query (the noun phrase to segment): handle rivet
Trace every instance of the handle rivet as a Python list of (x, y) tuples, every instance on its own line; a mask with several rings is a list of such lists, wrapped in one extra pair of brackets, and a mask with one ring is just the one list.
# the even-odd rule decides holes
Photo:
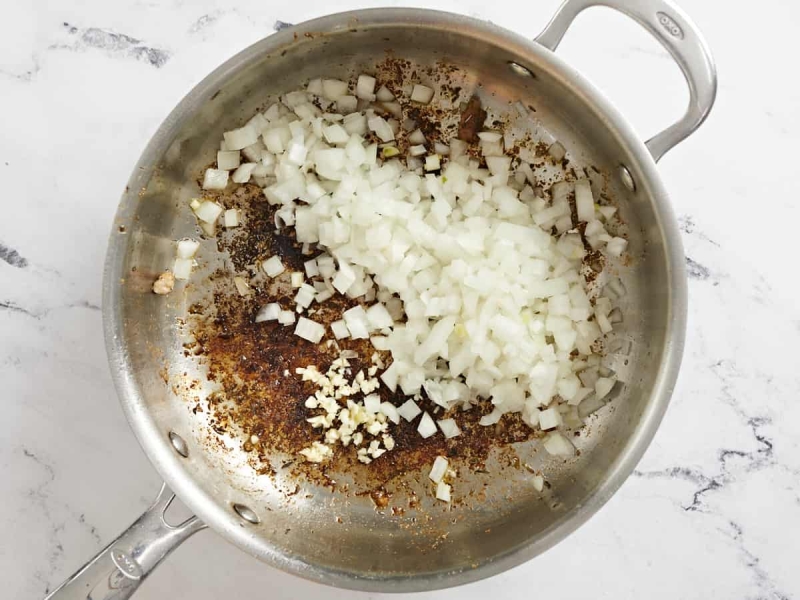
[(636, 185), (635, 181), (628, 168), (624, 165), (620, 165), (619, 170), (619, 175), (621, 180), (623, 184), (629, 191), (634, 192), (636, 191)]
[(253, 524), (257, 524), (260, 523), (260, 519), (253, 510), (242, 504), (236, 503), (232, 505), (234, 511), (243, 519)]
[(535, 78), (534, 73), (529, 69), (513, 61), (508, 62), (509, 67), (512, 71), (518, 75), (526, 77)]
[(173, 447), (177, 453), (183, 457), (188, 457), (188, 447), (184, 439), (173, 431), (170, 431), (168, 435), (170, 441)]

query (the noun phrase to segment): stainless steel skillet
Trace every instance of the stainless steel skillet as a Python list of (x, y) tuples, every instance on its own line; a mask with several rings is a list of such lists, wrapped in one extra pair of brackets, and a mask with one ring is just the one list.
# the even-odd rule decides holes
[[(564, 538), (603, 505), (631, 472), (652, 438), (669, 401), (681, 359), (686, 317), (686, 280), (678, 229), (654, 162), (703, 123), (716, 94), (716, 76), (708, 49), (691, 21), (671, 2), (659, 0), (568, 0), (534, 42), (489, 24), (457, 15), (414, 9), (377, 9), (331, 15), (282, 31), (248, 48), (211, 73), (172, 112), (146, 148), (123, 194), (109, 245), (104, 285), (104, 322), (111, 369), (124, 410), (144, 450), (167, 483), (151, 509), (49, 598), (128, 598), (151, 570), (178, 544), (207, 525), (244, 550), (283, 570), (329, 585), (372, 591), (422, 591), (462, 584), (496, 574), (533, 557)], [(558, 464), (534, 452), (535, 441), (516, 449), (547, 472), (552, 491), (543, 497), (533, 490), (522, 473), (505, 470), (464, 479), (465, 488), (488, 485), (484, 496), (450, 509), (421, 496), (418, 508), (392, 519), (375, 508), (368, 498), (344, 498), (324, 487), (308, 486), (300, 495), (282, 474), (259, 475), (238, 443), (212, 432), (207, 414), (187, 410), (188, 395), (179, 384), (187, 378), (203, 378), (202, 366), (184, 352), (185, 332), (175, 324), (203, 291), (189, 286), (166, 302), (150, 293), (151, 275), (164, 269), (173, 253), (172, 240), (197, 233), (185, 201), (198, 194), (195, 175), (212, 160), (222, 132), (238, 125), (269, 97), (297, 88), (319, 75), (347, 78), (373, 68), (389, 51), (423, 68), (441, 60), (457, 67), (463, 81), (472, 85), (492, 113), (503, 115), (518, 101), (535, 106), (535, 118), (515, 120), (514, 128), (545, 128), (566, 147), (573, 165), (607, 174), (609, 191), (625, 220), (633, 262), (617, 269), (627, 293), (624, 298), (626, 318), (618, 334), (623, 344), (606, 358), (625, 384), (621, 395), (592, 418), (589, 435), (579, 438), (580, 457)], [(683, 70), (690, 88), (690, 105), (681, 120), (644, 144), (604, 96), (553, 53), (577, 13), (596, 4), (612, 7), (636, 20), (664, 44)], [(174, 528), (162, 518), (171, 497), (170, 487), (197, 516)], [(214, 387), (209, 381), (195, 393), (206, 396)]]

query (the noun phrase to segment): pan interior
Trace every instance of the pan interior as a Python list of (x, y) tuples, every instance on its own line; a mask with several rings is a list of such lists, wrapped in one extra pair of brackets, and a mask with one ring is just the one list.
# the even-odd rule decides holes
[[(219, 69), (177, 108), (148, 149), (123, 201), (111, 246), (120, 246), (117, 279), (109, 281), (119, 320), (118, 341), (127, 352), (116, 368), (125, 369), (129, 387), (122, 398), (133, 421), (143, 411), (150, 420), (136, 429), (155, 464), (180, 493), (190, 488), (196, 498), (183, 497), (214, 528), (271, 563), (315, 579), (358, 588), (409, 589), (447, 585), (449, 575), (476, 570), (514, 555), (516, 563), (556, 542), (555, 530), (573, 528), (614, 491), (607, 481), (636, 447), (642, 452), (641, 432), (663, 404), (663, 363), (669, 351), (673, 295), (663, 222), (654, 196), (625, 136), (542, 50), (487, 25), (434, 14), (410, 17), (384, 11), (384, 15), (354, 20), (329, 18), (265, 40)], [(453, 492), (463, 500), (450, 505), (434, 500), (427, 484), (427, 467), (406, 475), (407, 487), (395, 486), (386, 508), (378, 508), (369, 494), (343, 493), (340, 486), (354, 475), (338, 473), (339, 490), (290, 477), (281, 470), (259, 473), (235, 436), (216, 432), (208, 408), (197, 410), (218, 385), (205, 379), (203, 363), (184, 348), (189, 338), (186, 316), (194, 304), (208, 300), (207, 276), (227, 264), (210, 241), (203, 241), (200, 266), (190, 284), (163, 298), (150, 292), (153, 278), (171, 264), (175, 239), (200, 236), (187, 200), (201, 194), (196, 178), (213, 161), (223, 131), (238, 127), (278, 94), (297, 89), (316, 77), (351, 79), (361, 73), (374, 73), (391, 56), (410, 61), (421, 83), (431, 83), (425, 68), (449, 65), (466, 95), (475, 90), (491, 114), (510, 116), (517, 101), (536, 110), (527, 117), (510, 119), (510, 127), (523, 131), (547, 130), (568, 149), (572, 167), (595, 168), (607, 178), (607, 193), (620, 208), (633, 260), (610, 267), (627, 290), (621, 304), (625, 318), (614, 335), (622, 344), (604, 359), (624, 383), (621, 393), (592, 417), (576, 443), (580, 455), (567, 461), (549, 458), (535, 439), (491, 455), (485, 474), (462, 469)], [(627, 192), (618, 182), (617, 167), (627, 163), (639, 185), (635, 193)], [(526, 465), (544, 472), (549, 486), (541, 493), (534, 490)], [(190, 450), (184, 459), (169, 446), (168, 432), (180, 434)], [(245, 522), (232, 508), (235, 503), (251, 508), (260, 523)], [(509, 66), (510, 61), (528, 68), (531, 74)]]

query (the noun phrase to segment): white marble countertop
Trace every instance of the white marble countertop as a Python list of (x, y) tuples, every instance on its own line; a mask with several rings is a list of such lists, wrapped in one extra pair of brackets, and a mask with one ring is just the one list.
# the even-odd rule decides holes
[[(795, 252), (790, 249), (800, 215), (794, 163), (800, 131), (800, 81), (793, 73), (800, 5), (778, 0), (763, 0), (752, 11), (725, 9), (710, 0), (684, 0), (682, 6), (702, 27), (719, 65), (720, 85), (716, 108), (700, 131), (669, 154), (659, 166), (680, 220), (690, 274), (689, 334), (682, 371), (667, 418), (635, 474), (588, 524), (541, 558), (485, 582), (427, 595), (438, 599), (503, 597), (596, 598), (704, 599), (800, 598), (800, 381), (800, 305)], [(156, 493), (160, 481), (138, 446), (120, 410), (108, 372), (101, 330), (101, 274), (108, 233), (122, 187), (148, 138), (183, 94), (226, 58), (272, 31), (275, 20), (295, 22), (356, 5), (307, 0), (277, 8), (262, 0), (170, 2), (89, 0), (79, 3), (16, 3), (8, 6), (0, 49), (0, 176), (5, 212), (0, 224), (0, 376), (4, 416), (0, 431), (0, 596), (16, 599), (42, 597), (138, 515)], [(607, 92), (644, 136), (654, 133), (682, 113), (687, 96), (679, 72), (658, 45), (634, 25), (609, 11), (597, 10), (580, 17), (559, 51)], [(144, 584), (137, 598), (222, 599), (234, 594), (274, 598), (364, 598), (368, 596), (321, 587), (272, 570), (206, 531), (191, 538)], [(556, 0), (531, 3), (435, 0), (430, 6), (486, 18), (532, 38), (558, 5)]]

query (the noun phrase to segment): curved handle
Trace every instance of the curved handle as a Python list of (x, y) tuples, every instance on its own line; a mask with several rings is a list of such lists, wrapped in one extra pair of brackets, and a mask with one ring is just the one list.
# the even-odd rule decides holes
[(198, 518), (193, 516), (177, 526), (171, 526), (165, 521), (164, 514), (175, 497), (165, 483), (154, 502), (129, 528), (60, 586), (47, 596), (45, 600), (123, 600), (131, 597), (143, 580), (168, 554), (194, 533), (206, 527)]
[(681, 69), (689, 87), (690, 96), (688, 110), (681, 119), (646, 142), (647, 147), (656, 162), (668, 151), (695, 131), (706, 118), (712, 107), (716, 96), (717, 83), (716, 70), (711, 54), (698, 28), (678, 7), (668, 0), (566, 0), (542, 32), (535, 40), (554, 52), (574, 19), (584, 9), (594, 6), (605, 6), (621, 12), (636, 21), (651, 33), (670, 53)]

